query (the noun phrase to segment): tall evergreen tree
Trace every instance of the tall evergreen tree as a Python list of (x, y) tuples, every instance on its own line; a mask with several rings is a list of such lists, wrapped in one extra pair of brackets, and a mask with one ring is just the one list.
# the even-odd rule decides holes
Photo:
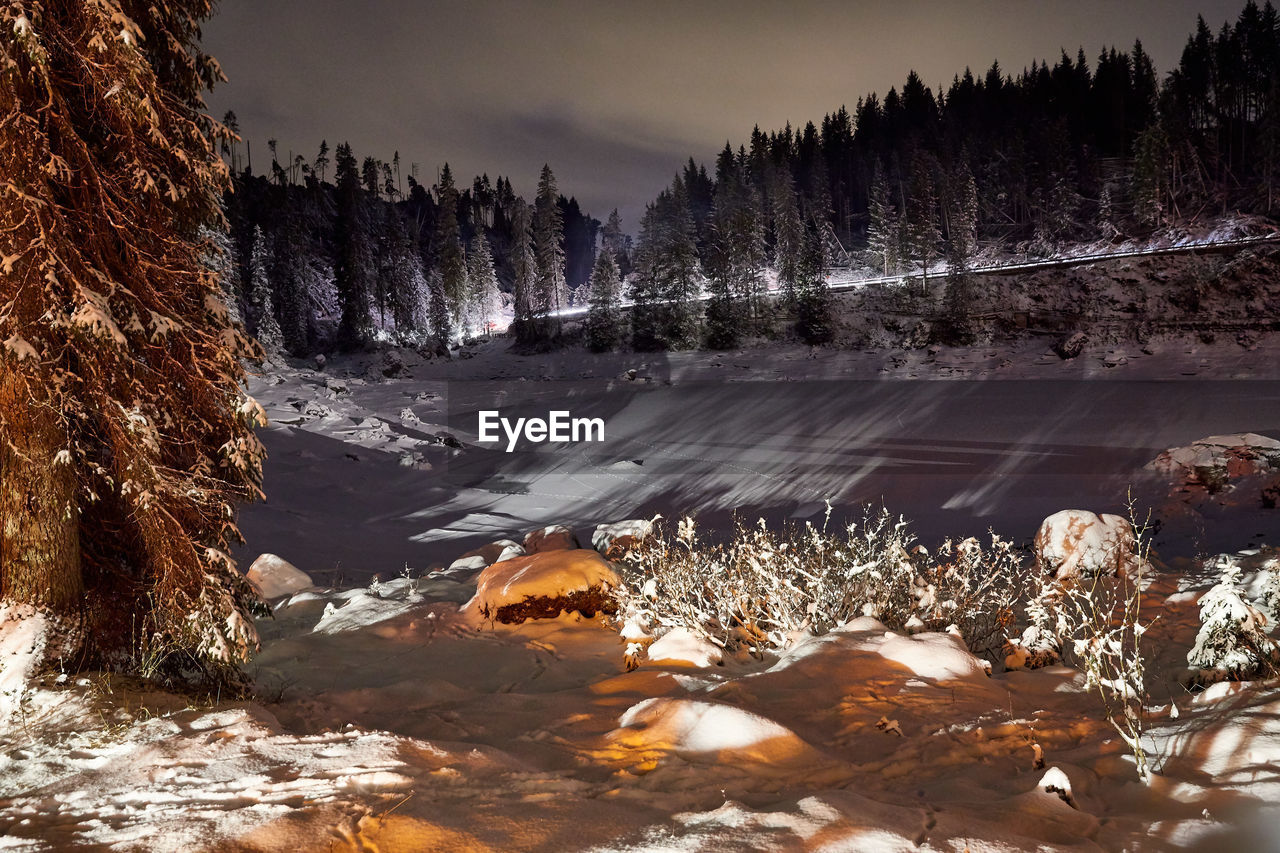
[(822, 234), (814, 228), (802, 230), (800, 260), (798, 267), (798, 291), (796, 299), (796, 312), (797, 332), (806, 343), (815, 344), (829, 343), (834, 337), (834, 319), (832, 315), (831, 296), (827, 281), (828, 259)]
[(436, 234), (436, 254), (438, 270), (450, 312), (451, 327), (457, 328), (461, 324), (463, 311), (467, 300), (467, 270), (458, 217), (459, 198), (450, 167), (446, 163), (441, 172), (438, 187), (438, 201), (440, 213)]
[(259, 227), (255, 227), (249, 264), (249, 285), (254, 334), (267, 357), (276, 357), (283, 351), (284, 343), (282, 330), (277, 318), (274, 305), (273, 288), (269, 273), (272, 261), (265, 236)]
[(423, 306), (427, 296), (419, 252), (415, 248), (406, 224), (395, 207), (388, 207), (386, 247), (381, 275), (385, 283), (384, 287), (388, 306), (397, 336), (402, 340), (411, 339), (422, 323)]
[(472, 242), (471, 250), (468, 254), (470, 295), (469, 300), (471, 308), (469, 315), (471, 329), (475, 333), (489, 334), (501, 307), (501, 299), (493, 259), (485, 233), (484, 226), (479, 226)]
[(774, 246), (774, 264), (785, 302), (790, 306), (794, 306), (799, 289), (805, 244), (805, 231), (791, 178), (788, 171), (784, 169), (778, 172), (772, 194), (775, 241)]
[[(0, 171), (8, 191), (0, 196), (0, 491), (0, 595), (6, 601), (40, 609), (39, 620), (61, 622), (61, 637), (79, 646), (61, 659), (64, 666), (138, 665), (140, 655), (155, 654), (163, 673), (233, 680), (232, 666), (258, 644), (251, 614), (262, 606), (228, 554), (237, 539), (235, 504), (259, 494), (262, 450), (252, 430), (262, 410), (241, 392), (241, 359), (257, 349), (231, 324), (218, 281), (201, 259), (210, 247), (197, 241), (201, 225), (220, 227), (220, 197), (228, 178), (216, 146), (226, 132), (204, 116), (201, 91), (219, 79), (218, 65), (199, 48), (199, 27), (213, 9), (208, 0), (172, 0), (164, 3), (131, 3), (125, 16), (117, 3), (9, 3), (0, 18)], [(66, 651), (62, 643), (49, 643), (48, 654)]]
[(878, 266), (882, 266), (885, 277), (897, 271), (898, 257), (898, 247), (900, 243), (900, 221), (889, 199), (889, 187), (882, 168), (877, 159), (870, 189), (869, 206), (868, 249)]
[(938, 220), (938, 203), (931, 159), (918, 151), (913, 161), (907, 205), (907, 231), (912, 258), (921, 264), (921, 284), (926, 285), (930, 267), (937, 257), (937, 249), (941, 236)]
[(513, 331), (518, 340), (527, 341), (536, 336), (534, 302), (537, 285), (538, 268), (533, 239), (533, 217), (531, 208), (524, 199), (519, 197), (514, 200), (512, 257), (513, 281)]
[(366, 343), (372, 333), (371, 300), (376, 275), (369, 217), (355, 157), (348, 143), (341, 143), (335, 151), (336, 203), (334, 272), (341, 313), (338, 336), (340, 344), (351, 348)]
[(565, 255), (563, 247), (564, 232), (563, 215), (558, 203), (559, 197), (553, 172), (548, 165), (544, 165), (539, 180), (533, 220), (533, 243), (537, 266), (537, 273), (533, 305), (536, 315), (540, 318), (555, 317), (553, 322), (543, 321), (543, 334), (547, 335), (559, 327), (558, 312), (570, 304), (565, 275)]
[(621, 291), (620, 276), (613, 252), (602, 246), (598, 254), (589, 285), (589, 308), (586, 320), (586, 331), (587, 347), (598, 352), (612, 350), (619, 344), (622, 330)]

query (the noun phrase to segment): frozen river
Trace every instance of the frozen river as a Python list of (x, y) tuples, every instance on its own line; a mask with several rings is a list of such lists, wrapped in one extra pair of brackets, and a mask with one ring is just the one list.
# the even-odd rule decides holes
[[(1147, 506), (1162, 497), (1140, 471), (1159, 451), (1209, 435), (1250, 431), (1280, 437), (1280, 381), (1090, 381), (1086, 380), (635, 382), (596, 379), (565, 381), (477, 381), (376, 383), (352, 388), (349, 397), (367, 415), (409, 435), (446, 429), (466, 446), (432, 455), (430, 467), (404, 467), (397, 455), (348, 444), (345, 431), (324, 420), (266, 430), (268, 502), (244, 513), (245, 557), (272, 550), (315, 572), (354, 579), (441, 564), (482, 543), (552, 522), (574, 526), (585, 541), (595, 523), (639, 516), (695, 513), (706, 526), (725, 528), (733, 516), (821, 520), (825, 499), (836, 505), (835, 518), (857, 516), (868, 501), (907, 516), (930, 547), (945, 535), (977, 535), (991, 528), (1018, 541), (1029, 539), (1044, 516), (1065, 507), (1122, 512), (1130, 485)], [(603, 443), (558, 443), (476, 444), (480, 410), (496, 410), (510, 420), (561, 410), (606, 423)], [(1242, 547), (1260, 537), (1280, 541), (1280, 517), (1272, 511), (1234, 511), (1231, 521), (1164, 531), (1165, 545), (1175, 551)], [(413, 404), (425, 427), (403, 427), (397, 413), (429, 386), (432, 402)], [(268, 405), (302, 389), (284, 385), (258, 392)]]

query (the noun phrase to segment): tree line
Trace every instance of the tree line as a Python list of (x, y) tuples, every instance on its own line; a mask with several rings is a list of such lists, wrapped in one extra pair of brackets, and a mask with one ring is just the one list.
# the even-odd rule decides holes
[[(575, 198), (560, 195), (552, 168), (544, 166), (532, 204), (515, 193), (509, 179), (477, 176), (469, 188), (460, 186), (446, 163), (431, 188), (418, 181), (415, 168), (404, 174), (398, 152), (390, 161), (357, 157), (347, 143), (331, 151), (324, 141), (314, 158), (279, 157), (272, 139), (270, 173), (256, 176), (244, 162), (237, 139), (225, 142), (222, 155), (235, 169), (233, 189), (224, 196), (228, 227), (219, 264), (227, 300), (269, 353), (302, 355), (333, 347), (349, 350), (377, 340), (440, 348), (453, 339), (491, 334), (513, 309), (523, 338), (552, 334), (554, 312), (570, 304), (572, 291), (583, 287), (593, 261), (600, 222), (581, 210)], [(235, 115), (229, 113), (223, 122), (235, 130)]]
[[(571, 304), (588, 307), (583, 340), (595, 350), (736, 346), (747, 335), (772, 334), (782, 317), (809, 343), (830, 340), (833, 324), (825, 277), (832, 262), (860, 265), (885, 276), (943, 274), (947, 315), (959, 319), (980, 295), (969, 269), (978, 251), (1010, 249), (1048, 256), (1077, 241), (1110, 240), (1230, 211), (1274, 214), (1280, 152), (1280, 23), (1273, 5), (1248, 1), (1237, 19), (1214, 32), (1201, 16), (1176, 66), (1162, 81), (1140, 41), (1127, 50), (1105, 47), (1092, 62), (1082, 49), (1009, 75), (996, 61), (983, 75), (966, 70), (936, 95), (914, 71), (882, 98), (873, 93), (802, 128), (753, 133), (735, 149), (727, 141), (710, 170), (691, 158), (645, 211), (633, 245), (615, 213), (603, 225), (558, 194), (550, 169), (544, 169), (533, 205), (515, 196), (509, 180), (477, 177), (469, 189), (459, 189), (446, 165), (430, 191), (410, 174), (404, 192), (398, 154), (389, 164), (367, 157), (360, 166), (345, 145), (337, 153), (335, 184), (327, 184), (328, 146), (313, 160), (272, 158), (270, 177), (241, 172), (228, 203), (236, 262), (231, 279), (249, 326), (269, 348), (302, 353), (330, 343), (352, 346), (376, 337), (437, 341), (485, 332), (505, 307), (517, 338), (528, 341), (556, 337), (562, 328), (555, 312)], [(342, 318), (327, 330), (324, 317)]]
[[(742, 335), (769, 328), (769, 309), (762, 297), (769, 267), (803, 337), (817, 341), (831, 334), (822, 272), (832, 257), (890, 276), (914, 271), (926, 280), (932, 269), (947, 270), (946, 301), (955, 311), (974, 298), (974, 282), (965, 272), (983, 245), (1050, 255), (1069, 243), (1141, 234), (1178, 222), (1235, 211), (1274, 215), (1280, 159), (1280, 23), (1273, 5), (1249, 1), (1236, 20), (1213, 32), (1201, 16), (1176, 66), (1162, 81), (1140, 41), (1126, 51), (1106, 47), (1091, 63), (1083, 50), (1008, 75), (996, 61), (982, 76), (967, 70), (936, 95), (914, 71), (882, 98), (873, 93), (806, 126), (765, 133), (758, 128), (736, 150), (727, 142), (711, 175), (692, 158), (645, 212), (634, 254), (629, 293), (636, 304), (629, 329), (634, 347), (653, 348), (691, 345), (734, 346)], [(595, 309), (588, 341), (601, 348), (615, 345), (624, 332), (613, 313)], [(693, 299), (705, 282), (706, 310)]]

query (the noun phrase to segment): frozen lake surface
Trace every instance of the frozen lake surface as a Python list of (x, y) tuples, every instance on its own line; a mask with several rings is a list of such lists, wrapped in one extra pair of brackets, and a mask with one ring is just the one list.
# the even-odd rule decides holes
[[(594, 379), (537, 381), (397, 380), (353, 384), (336, 398), (334, 416), (288, 423), (298, 408), (284, 404), (325, 386), (295, 379), (256, 390), (277, 426), (266, 432), (268, 503), (244, 511), (245, 557), (269, 551), (352, 580), (441, 564), (477, 545), (553, 522), (576, 527), (583, 538), (593, 524), (630, 517), (695, 513), (704, 526), (728, 528), (735, 513), (750, 523), (757, 517), (821, 521), (825, 499), (835, 504), (835, 520), (860, 515), (863, 503), (881, 504), (912, 519), (917, 535), (930, 546), (946, 535), (982, 535), (989, 527), (1017, 541), (1030, 539), (1042, 518), (1065, 507), (1122, 513), (1131, 485), (1142, 509), (1163, 500), (1168, 490), (1141, 471), (1160, 451), (1210, 435), (1251, 431), (1280, 438), (1280, 382), (1268, 380), (1155, 381), (1039, 380), (973, 381), (819, 380), (744, 382)], [(477, 444), (478, 411), (497, 409), (505, 418), (544, 417), (553, 409), (606, 421), (604, 443), (563, 443)], [(1230, 523), (1164, 531), (1158, 545), (1177, 551), (1240, 548), (1253, 538), (1280, 539), (1274, 514), (1234, 511)], [(423, 466), (405, 467), (402, 449), (446, 430), (464, 445), (460, 451), (429, 443)], [(405, 422), (400, 415), (407, 406), (419, 422)]]

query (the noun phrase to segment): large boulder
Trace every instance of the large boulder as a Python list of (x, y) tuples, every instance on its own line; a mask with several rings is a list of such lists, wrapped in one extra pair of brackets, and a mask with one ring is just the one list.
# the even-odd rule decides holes
[(524, 537), (523, 546), (528, 555), (550, 551), (576, 549), (581, 547), (573, 531), (562, 525), (550, 525), (530, 532)]
[(1034, 555), (1041, 569), (1060, 579), (1127, 574), (1137, 569), (1136, 540), (1131, 522), (1121, 516), (1109, 514), (1099, 515), (1089, 511), (1071, 509), (1055, 513), (1044, 520), (1034, 538)]
[(1167, 449), (1144, 467), (1148, 470), (1167, 475), (1175, 487), (1187, 490), (1203, 489), (1211, 493), (1221, 492), (1229, 488), (1234, 480), (1255, 475), (1264, 475), (1280, 471), (1280, 441), (1253, 433), (1244, 433), (1205, 437), (1186, 446)]
[(255, 587), (263, 598), (268, 600), (290, 595), (314, 586), (311, 578), (292, 564), (280, 557), (270, 553), (264, 553), (256, 559), (247, 572), (247, 578)]
[(446, 571), (450, 573), (480, 570), (498, 562), (525, 555), (525, 549), (520, 544), (508, 539), (501, 539), (467, 552), (456, 558)]
[(577, 611), (590, 618), (598, 612), (617, 614), (617, 603), (612, 593), (623, 585), (610, 564), (594, 551), (583, 549), (561, 549), (531, 554), (498, 562), (483, 570), (477, 578), (477, 592), (461, 609), (484, 619), (517, 625), (527, 619), (554, 618), (562, 612)]
[(652, 534), (654, 520), (630, 519), (611, 523), (597, 525), (592, 536), (592, 546), (609, 560), (619, 560), (628, 550), (641, 542)]

